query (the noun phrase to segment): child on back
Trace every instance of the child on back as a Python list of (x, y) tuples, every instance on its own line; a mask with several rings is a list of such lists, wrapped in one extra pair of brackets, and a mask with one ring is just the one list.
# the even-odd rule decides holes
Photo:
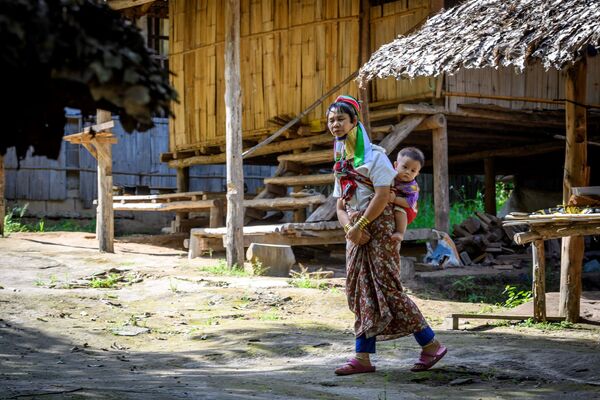
[(391, 201), (394, 205), (394, 214), (396, 229), (392, 236), (392, 240), (402, 241), (407, 227), (416, 217), (418, 212), (417, 203), (419, 195), (419, 186), (415, 180), (424, 164), (424, 156), (420, 149), (413, 147), (407, 147), (400, 151), (394, 164), (397, 174), (392, 188)]

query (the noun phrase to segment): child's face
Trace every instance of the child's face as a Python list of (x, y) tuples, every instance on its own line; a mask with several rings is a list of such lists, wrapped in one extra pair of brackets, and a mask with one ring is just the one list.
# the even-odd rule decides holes
[(333, 110), (328, 113), (327, 117), (327, 121), (328, 127), (332, 134), (337, 137), (343, 137), (354, 128), (355, 124), (352, 118), (349, 114), (341, 112), (337, 110)]
[(400, 156), (394, 164), (395, 168), (398, 173), (398, 178), (402, 181), (409, 182), (416, 178), (420, 172), (421, 166), (420, 162), (411, 158), (407, 156)]

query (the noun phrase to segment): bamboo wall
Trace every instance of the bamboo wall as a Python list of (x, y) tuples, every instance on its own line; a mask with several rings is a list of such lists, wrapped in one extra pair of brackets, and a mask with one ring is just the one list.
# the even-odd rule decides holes
[[(243, 138), (248, 139), (265, 137), (277, 127), (268, 120), (278, 116), (291, 119), (359, 68), (360, 0), (241, 0), (241, 79), (243, 94)], [(173, 83), (182, 101), (174, 106), (175, 118), (170, 129), (170, 151), (201, 150), (205, 147), (225, 143), (224, 70), (224, 5), (216, 0), (174, 0), (169, 2), (171, 50), (170, 64), (174, 74)], [(429, 0), (403, 0), (371, 8), (371, 45), (373, 49), (410, 29), (428, 14)], [(409, 83), (400, 83), (390, 80), (377, 83), (373, 101), (386, 101), (403, 96), (412, 96), (428, 90), (428, 80)], [(351, 82), (325, 101), (305, 118), (314, 130), (324, 130), (322, 123), (326, 106), (341, 92), (357, 96), (356, 84)]]
[[(447, 76), (445, 88), (448, 92), (478, 94), (486, 96), (505, 96), (534, 99), (557, 100), (565, 100), (565, 73), (554, 69), (544, 70), (543, 66), (539, 64), (527, 67), (521, 75), (512, 68), (502, 68), (495, 70), (489, 68), (477, 70), (469, 69), (463, 69), (453, 76)], [(514, 109), (564, 109), (564, 103), (553, 104), (549, 102), (526, 102), (518, 100), (481, 99), (469, 97), (448, 97), (448, 104), (450, 111), (456, 111), (458, 104), (491, 104)], [(587, 64), (587, 103), (600, 105), (600, 57), (589, 57)]]

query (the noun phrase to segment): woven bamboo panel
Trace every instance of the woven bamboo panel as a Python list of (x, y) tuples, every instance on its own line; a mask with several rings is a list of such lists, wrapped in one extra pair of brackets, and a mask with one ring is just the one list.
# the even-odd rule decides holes
[[(242, 120), (244, 139), (261, 139), (278, 127), (267, 121), (275, 117), (291, 119), (317, 100), (322, 94), (359, 69), (360, 0), (241, 0), (240, 55), (243, 111)], [(222, 145), (225, 139), (224, 68), (224, 6), (216, 0), (174, 0), (169, 2), (171, 20), (171, 47), (170, 62), (175, 76), (171, 79), (180, 96), (180, 103), (173, 106), (176, 117), (170, 128), (170, 151), (197, 150), (209, 146)], [(427, 16), (429, 0), (403, 0), (371, 8), (372, 49), (392, 40), (397, 34), (405, 32)], [(391, 100), (431, 91), (427, 80), (418, 80), (412, 83), (376, 82), (373, 101)], [(335, 98), (334, 94), (308, 115), (303, 122), (316, 127), (323, 120), (326, 106)], [(357, 83), (351, 82), (337, 92), (357, 95)]]

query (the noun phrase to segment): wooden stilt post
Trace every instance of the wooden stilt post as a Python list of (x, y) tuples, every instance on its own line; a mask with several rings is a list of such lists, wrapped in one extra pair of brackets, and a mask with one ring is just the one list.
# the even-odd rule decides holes
[(226, 115), (226, 142), (227, 198), (227, 213), (226, 222), (227, 232), (225, 240), (226, 255), (228, 268), (232, 268), (236, 265), (242, 268), (244, 260), (243, 229), (244, 214), (243, 207), (244, 186), (243, 178), (241, 100), (240, 67), (240, 0), (225, 0), (225, 93)]
[(533, 273), (533, 281), (532, 285), (533, 297), (533, 306), (534, 320), (537, 322), (546, 322), (545, 284), (545, 261), (544, 240), (537, 240), (532, 243)]
[[(587, 64), (584, 56), (581, 61), (567, 71), (565, 92), (566, 98), (565, 106), (566, 114), (566, 140), (565, 161), (563, 187), (563, 203), (567, 205), (571, 194), (571, 187), (587, 186), (587, 127), (586, 108), (582, 106), (586, 101), (586, 70)], [(559, 312), (569, 322), (577, 322), (579, 318), (580, 306), (582, 265), (584, 249), (584, 239), (581, 235), (563, 238), (562, 243)]]
[(442, 126), (432, 130), (433, 148), (433, 168), (434, 190), (435, 226), (439, 231), (449, 232), (449, 191), (448, 168), (448, 152), (447, 129), (446, 119), (444, 117)]
[[(361, 0), (360, 28), (359, 59), (359, 65), (363, 65), (369, 60), (370, 54), (370, 4), (369, 0)], [(362, 103), (362, 122), (369, 133), (371, 128), (370, 124), (369, 107), (371, 81), (365, 83), (365, 87), (359, 89), (359, 99)]]
[[(97, 235), (99, 242), (99, 251), (114, 253), (114, 216), (112, 194), (113, 185), (112, 168), (112, 147), (110, 143), (100, 143), (96, 142), (95, 145), (97, 153), (98, 169), (97, 167), (98, 177), (98, 194), (97, 217)], [(103, 110), (97, 110), (97, 125), (112, 120), (111, 113)]]
[[(183, 167), (181, 168), (177, 168), (176, 178), (177, 192), (189, 192), (189, 167)], [(182, 232), (182, 221), (188, 219), (189, 213), (183, 212), (177, 212), (175, 218), (175, 222), (172, 228), (172, 233), (178, 232)]]
[(4, 232), (5, 226), (4, 228), (5, 208), (5, 174), (3, 157), (4, 156), (0, 155), (0, 236), (4, 237)]
[(495, 179), (494, 158), (485, 158), (484, 161), (485, 185), (485, 191), (484, 195), (485, 199), (485, 211), (489, 214), (496, 215), (496, 192)]

